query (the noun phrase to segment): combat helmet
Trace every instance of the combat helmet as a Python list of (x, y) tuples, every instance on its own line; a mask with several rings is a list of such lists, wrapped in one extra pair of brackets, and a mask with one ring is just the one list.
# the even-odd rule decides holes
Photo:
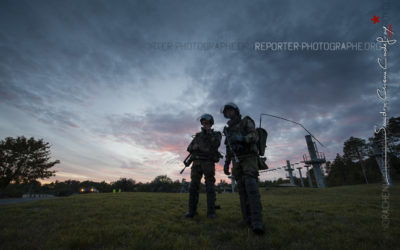
[(224, 114), (224, 117), (227, 118), (225, 114), (226, 109), (228, 108), (232, 108), (237, 112), (235, 113), (240, 114), (240, 110), (238, 106), (234, 103), (233, 102), (230, 102), (226, 103), (223, 107), (222, 109), (221, 107), (221, 113)]
[(202, 115), (201, 115), (200, 119), (199, 119), (201, 123), (203, 121), (201, 120), (205, 120), (209, 122), (210, 122), (211, 126), (212, 125), (214, 124), (214, 120), (212, 115), (206, 113)]

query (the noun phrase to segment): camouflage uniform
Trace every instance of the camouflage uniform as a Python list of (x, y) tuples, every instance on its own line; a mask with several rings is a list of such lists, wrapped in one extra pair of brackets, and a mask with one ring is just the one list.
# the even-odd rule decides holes
[(229, 137), (232, 148), (239, 160), (239, 162), (234, 161), (234, 156), (228, 145), (227, 139), (225, 139), (226, 149), (226, 160), (224, 168), (225, 173), (229, 175), (229, 164), (232, 160), (232, 173), (237, 183), (239, 193), (241, 209), (243, 220), (242, 222), (251, 226), (254, 232), (259, 233), (264, 233), (264, 225), (262, 221), (262, 208), (257, 180), (259, 175), (258, 168), (258, 149), (256, 144), (258, 139), (254, 121), (249, 117), (247, 116), (242, 119), (238, 109), (235, 104), (237, 111), (237, 115), (228, 121), (228, 126), (226, 130), (226, 136)]
[[(239, 134), (244, 136), (244, 143), (232, 143), (232, 147), (240, 161), (239, 163), (233, 162), (232, 175), (236, 177), (245, 175), (250, 176), (256, 178), (259, 176), (258, 169), (258, 150), (256, 145), (257, 139), (257, 134), (255, 128), (255, 123), (251, 118), (247, 116), (242, 119), (240, 115), (237, 118), (229, 121), (227, 131), (229, 136), (235, 135)], [(233, 158), (233, 154), (227, 145), (227, 154), (226, 160), (230, 162)], [(224, 143), (227, 144), (226, 138)]]
[[(200, 183), (203, 173), (205, 177), (207, 200), (207, 215), (210, 217), (215, 217), (215, 190), (214, 186), (215, 182), (215, 162), (219, 162), (220, 155), (218, 151), (222, 137), (221, 133), (212, 130), (209, 132), (202, 127), (202, 131), (196, 134), (193, 140), (190, 144), (187, 149), (188, 152), (192, 153), (194, 160), (191, 169), (191, 181), (189, 191), (189, 214), (185, 217), (192, 217), (195, 215), (197, 208), (199, 193)], [(194, 144), (198, 145), (198, 149), (193, 149)]]

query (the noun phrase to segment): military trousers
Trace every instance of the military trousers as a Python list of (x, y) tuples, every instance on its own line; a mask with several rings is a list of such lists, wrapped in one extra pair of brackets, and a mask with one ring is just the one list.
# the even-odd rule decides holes
[(249, 224), (253, 229), (258, 228), (263, 228), (262, 215), (262, 207), (260, 193), (259, 194), (257, 179), (259, 174), (258, 171), (258, 156), (250, 156), (245, 158), (239, 158), (239, 163), (234, 162), (233, 164), (232, 173), (237, 183), (240, 201), (241, 210), (242, 214), (243, 222)]
[(215, 185), (215, 164), (213, 161), (203, 160), (194, 160), (191, 170), (191, 181), (189, 191), (189, 213), (195, 213), (197, 209), (198, 200), (199, 194), (200, 184), (202, 176), (204, 175), (205, 179), (207, 199), (207, 215), (215, 214), (215, 201), (216, 197), (214, 183)]

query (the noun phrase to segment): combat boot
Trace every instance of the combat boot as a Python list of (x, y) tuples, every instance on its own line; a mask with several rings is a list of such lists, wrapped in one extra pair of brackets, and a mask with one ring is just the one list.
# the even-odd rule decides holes
[(184, 218), (188, 218), (188, 219), (192, 218), (197, 215), (199, 214), (196, 212), (188, 212), (184, 217)]
[(264, 223), (263, 225), (262, 218), (262, 207), (260, 199), (260, 196), (258, 188), (257, 179), (253, 177), (247, 176), (245, 178), (245, 186), (249, 204), (251, 217), (251, 226), (254, 233), (259, 234), (264, 234), (265, 230)]

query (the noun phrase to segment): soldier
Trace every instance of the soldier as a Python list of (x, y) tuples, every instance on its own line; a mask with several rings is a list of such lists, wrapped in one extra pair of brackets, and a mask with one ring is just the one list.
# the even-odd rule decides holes
[(215, 209), (215, 201), (216, 197), (214, 185), (215, 181), (215, 164), (222, 157), (218, 151), (222, 137), (221, 133), (213, 130), (211, 128), (214, 123), (213, 117), (209, 114), (203, 114), (200, 118), (201, 126), (202, 124), (201, 132), (197, 133), (187, 149), (187, 151), (191, 153), (193, 157), (193, 164), (191, 170), (191, 181), (189, 191), (189, 210), (185, 217), (188, 218), (193, 218), (196, 214), (199, 192), (200, 183), (203, 173), (205, 177), (207, 199), (207, 218), (216, 218)]
[(255, 234), (263, 234), (265, 230), (262, 218), (262, 208), (257, 180), (259, 175), (258, 170), (258, 149), (256, 144), (258, 140), (254, 121), (249, 117), (247, 116), (242, 119), (239, 108), (233, 103), (227, 103), (221, 111), (223, 113), (224, 117), (230, 119), (227, 123), (229, 126), (224, 128), (224, 133), (226, 137), (225, 141), (226, 147), (226, 160), (224, 166), (224, 174), (229, 175), (229, 167), (230, 163), (232, 159), (232, 173), (237, 183), (239, 193), (241, 210), (243, 219), (240, 223), (249, 225)]

